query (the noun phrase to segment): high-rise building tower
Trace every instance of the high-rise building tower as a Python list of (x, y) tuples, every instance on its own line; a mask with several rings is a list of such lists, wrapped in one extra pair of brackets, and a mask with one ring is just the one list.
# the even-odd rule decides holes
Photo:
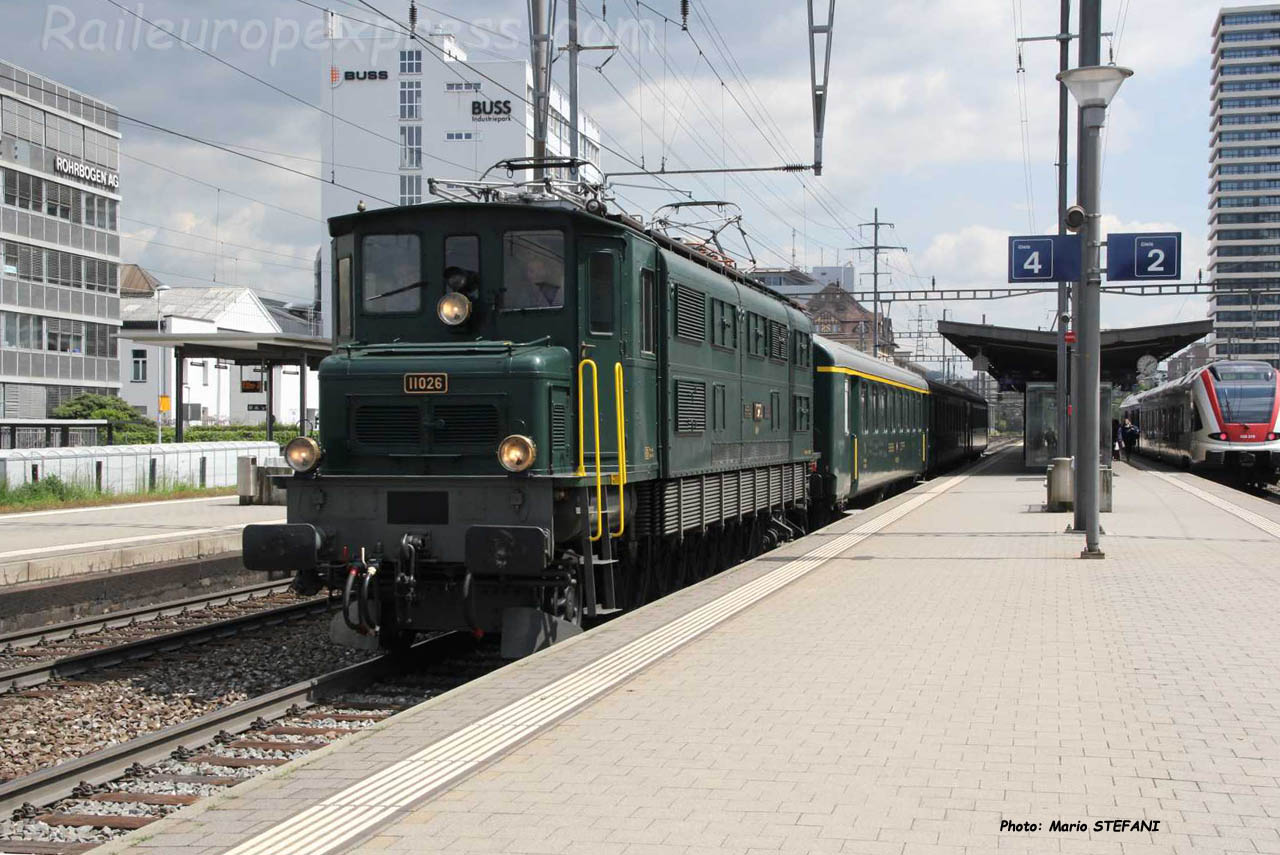
[(1211, 93), (1210, 243), (1208, 269), (1215, 285), (1249, 289), (1246, 293), (1215, 293), (1209, 304), (1214, 321), (1215, 357), (1261, 359), (1280, 367), (1280, 4), (1221, 8), (1214, 27)]

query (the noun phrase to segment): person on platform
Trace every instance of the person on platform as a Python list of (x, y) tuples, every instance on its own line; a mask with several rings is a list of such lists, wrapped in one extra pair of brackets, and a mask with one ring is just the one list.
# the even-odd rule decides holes
[(1126, 418), (1120, 430), (1121, 440), (1123, 445), (1125, 462), (1128, 462), (1137, 443), (1140, 435), (1140, 431), (1138, 427), (1132, 423), (1130, 419)]
[(1118, 420), (1112, 419), (1112, 450), (1113, 460), (1120, 460), (1123, 446), (1122, 426)]

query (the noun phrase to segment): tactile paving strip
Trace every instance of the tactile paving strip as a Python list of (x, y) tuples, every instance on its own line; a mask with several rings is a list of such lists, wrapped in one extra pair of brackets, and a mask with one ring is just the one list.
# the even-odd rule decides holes
[(1186, 477), (1147, 469), (1148, 474), (1153, 475), (1176, 487), (1197, 497), (1266, 532), (1276, 538), (1280, 538), (1280, 524), (1261, 515), (1248, 510), (1211, 493), (1187, 483)]
[(580, 708), (659, 659), (888, 526), (969, 478), (991, 462), (991, 458), (967, 474), (945, 478), (912, 498), (753, 581), (632, 642), (581, 669), (562, 678), (328, 798), (230, 850), (229, 855), (325, 855), (381, 824), (387, 817), (451, 785)]

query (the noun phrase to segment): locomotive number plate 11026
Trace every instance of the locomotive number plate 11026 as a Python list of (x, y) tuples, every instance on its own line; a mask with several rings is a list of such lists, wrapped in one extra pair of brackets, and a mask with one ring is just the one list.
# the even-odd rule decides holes
[(448, 373), (408, 373), (403, 376), (403, 391), (407, 394), (429, 394), (446, 393), (448, 389)]

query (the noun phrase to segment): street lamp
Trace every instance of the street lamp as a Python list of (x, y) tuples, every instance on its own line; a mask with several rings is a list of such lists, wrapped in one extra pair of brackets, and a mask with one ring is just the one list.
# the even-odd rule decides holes
[[(165, 365), (164, 350), (161, 344), (157, 344), (157, 353), (158, 389), (156, 398), (157, 406), (157, 444), (162, 444), (162, 413), (160, 407), (160, 398), (164, 395), (165, 383)], [(157, 334), (162, 333), (162, 321), (160, 297), (161, 293), (170, 290), (170, 286), (163, 284), (157, 284), (154, 288), (153, 292), (156, 308), (156, 326)]]
[(1100, 135), (1107, 107), (1125, 79), (1134, 74), (1131, 69), (1113, 66), (1085, 66), (1061, 72), (1056, 76), (1067, 88), (1080, 106), (1082, 131), (1079, 164), (1080, 204), (1087, 214), (1082, 243), (1083, 260), (1078, 292), (1079, 399), (1075, 409), (1078, 414), (1076, 437), (1075, 497), (1077, 529), (1083, 526), (1087, 539), (1081, 558), (1105, 558), (1099, 546), (1100, 390), (1100, 291), (1101, 283), (1100, 250), (1101, 244), (1100, 215)]

